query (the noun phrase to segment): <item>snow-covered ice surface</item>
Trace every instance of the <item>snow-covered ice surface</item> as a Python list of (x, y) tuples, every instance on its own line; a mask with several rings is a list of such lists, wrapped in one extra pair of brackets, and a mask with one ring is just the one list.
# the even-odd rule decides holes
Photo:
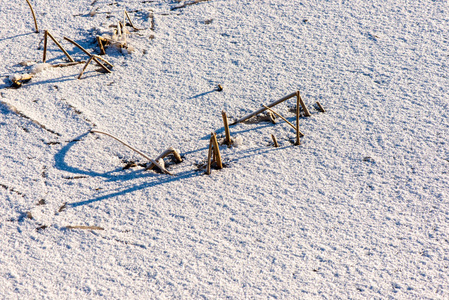
[[(413, 0), (260, 1), (212, 0), (172, 10), (187, 1), (66, 0), (62, 1), (32, 0), (41, 33), (34, 33), (34, 23), (26, 1), (0, 3), (0, 293), (4, 299), (65, 298), (77, 299), (112, 298), (120, 299), (165, 298), (301, 298), (397, 298), (448, 299), (449, 291), (449, 9), (447, 1)], [(207, 176), (198, 166), (206, 162), (210, 133), (214, 131), (223, 138), (222, 109), (234, 120), (299, 89), (313, 116), (300, 118), (301, 146), (294, 146), (295, 131), (283, 121), (239, 124), (231, 127), (231, 135), (240, 140), (238, 147), (220, 147), (225, 167)], [(43, 30), (48, 29), (76, 60), (87, 60), (88, 56), (62, 38), (71, 37), (92, 53), (100, 53), (94, 37), (112, 29), (128, 10), (135, 26), (144, 30), (132, 32), (127, 41), (136, 49), (129, 55), (109, 47), (104, 57), (114, 65), (112, 74), (102, 74), (92, 62), (80, 80), (76, 79), (83, 65), (46, 69), (32, 62), (42, 63)], [(145, 159), (107, 136), (87, 133), (93, 128), (111, 133), (154, 158), (171, 145), (181, 151), (184, 161), (178, 164), (165, 163), (174, 176), (144, 170)], [(39, 72), (19, 89), (10, 88), (10, 75), (30, 73), (33, 68)], [(64, 54), (50, 40), (47, 64), (66, 62)], [(294, 99), (274, 107), (294, 124)], [(66, 229), (78, 225), (101, 227), (105, 230)], [(321, 114), (313, 105), (318, 100), (327, 111)], [(271, 133), (277, 137), (280, 148), (271, 146)], [(138, 166), (123, 169), (132, 160)], [(221, 92), (215, 90), (218, 84), (224, 86)]]

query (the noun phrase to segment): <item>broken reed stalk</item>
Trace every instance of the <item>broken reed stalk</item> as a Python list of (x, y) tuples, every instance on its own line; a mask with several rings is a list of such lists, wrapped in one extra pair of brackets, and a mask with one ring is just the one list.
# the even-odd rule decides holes
[(211, 174), (212, 155), (213, 149), (213, 139), (211, 135), (210, 141), (208, 155), (207, 161), (207, 165), (206, 174), (209, 175)]
[(75, 62), (62, 63), (53, 65), (51, 66), (55, 68), (58, 67), (67, 67), (76, 65), (86, 63), (86, 61), (77, 61)]
[(64, 39), (75, 45), (77, 47), (90, 57), (93, 55), (90, 53), (80, 45), (74, 41), (67, 37), (64, 37)]
[(157, 162), (152, 159), (140, 151), (121, 140), (114, 136), (108, 133), (97, 130), (93, 130), (92, 128), (91, 132), (96, 133), (98, 133), (106, 135), (118, 141), (124, 145), (142, 156), (159, 168), (162, 172), (169, 175), (174, 175), (168, 171)]
[(274, 147), (279, 147), (279, 145), (276, 138), (272, 133), (271, 135), (274, 145)]
[[(156, 161), (160, 161), (158, 160), (162, 159), (171, 154), (173, 154), (175, 158), (178, 163), (182, 162), (182, 159), (180, 155), (173, 147), (169, 147), (169, 148), (159, 155), (155, 160)], [(154, 168), (155, 166), (152, 162), (151, 165), (146, 169), (149, 170), (150, 170)]]
[(221, 159), (221, 157), (219, 149), (218, 142), (216, 136), (217, 135), (213, 132), (212, 131), (212, 136), (213, 148), (215, 156), (215, 161), (217, 164), (218, 169), (222, 169), (223, 167)]
[(84, 66), (81, 71), (78, 77), (78, 79), (81, 79), (81, 77), (83, 74), (85, 70), (92, 60), (94, 58), (92, 57), (91, 56)]
[(222, 116), (224, 124), (225, 134), (226, 138), (225, 143), (229, 146), (231, 146), (231, 140), (229, 127), (228, 122), (227, 116), (225, 111), (222, 111)]
[(77, 225), (75, 226), (66, 226), (66, 229), (75, 229), (92, 230), (104, 230), (104, 228), (97, 226), (81, 226)]
[(34, 10), (29, 0), (26, 0), (31, 10), (34, 21), (35, 27), (35, 32), (38, 33), (39, 33), (39, 31), (36, 18)]
[(299, 96), (299, 101), (304, 111), (306, 117), (310, 117), (311, 115), (308, 109), (300, 95), (299, 91), (296, 92), (297, 96), (298, 98)]
[(281, 115), (275, 111), (268, 107), (264, 105), (263, 105), (265, 108), (283, 120), (289, 125), (296, 131), (298, 131), (300, 135), (304, 136), (304, 134), (303, 134), (290, 122)]
[(92, 59), (104, 70), (107, 72), (105, 73), (112, 73), (111, 69), (110, 71), (104, 64), (102, 64), (98, 59), (104, 60), (102, 58), (96, 55), (92, 55)]
[(50, 35), (50, 37), (54, 42), (60, 49), (68, 58), (71, 62), (75, 62), (74, 60), (67, 52), (58, 41), (54, 38), (52, 34), (47, 30), (46, 32), (49, 37)]
[(319, 104), (321, 103), (317, 101), (316, 103), (319, 108), (321, 111), (322, 112), (324, 113), (325, 111), (321, 104)]
[(103, 44), (103, 38), (99, 36), (96, 37), (96, 38), (100, 48), (100, 53), (101, 55), (105, 55), (106, 54)]
[[(250, 118), (267, 110), (266, 108), (262, 108), (252, 113), (247, 115), (236, 121), (231, 124), (232, 125), (242, 122)], [(286, 96), (267, 105), (268, 107), (272, 107), (293, 97), (296, 95), (296, 91), (295, 93), (292, 93)]]
[(46, 59), (47, 46), (48, 34), (46, 30), (45, 29), (44, 36), (44, 42), (43, 57), (43, 63), (45, 63)]
[(300, 99), (300, 95), (298, 90), (296, 93), (297, 102), (296, 100), (296, 141), (295, 145), (300, 145), (300, 138), (299, 125), (299, 121), (300, 109), (299, 111)]
[[(139, 29), (134, 26), (134, 24), (133, 24), (131, 19), (127, 11), (125, 10), (124, 9), (124, 13), (129, 22), (129, 23), (134, 30), (138, 31)], [(125, 23), (124, 23), (125, 25), (127, 24)]]
[(94, 56), (93, 60), (101, 67), (106, 71), (109, 73), (111, 73), (111, 71), (107, 68), (100, 62), (97, 60), (99, 59), (103, 61), (107, 64), (112, 68), (114, 67), (114, 66), (106, 60), (101, 57), (94, 55), (93, 55), (90, 53), (80, 45), (74, 41), (69, 38), (65, 37), (64, 38), (64, 39), (75, 45), (77, 47), (90, 57)]

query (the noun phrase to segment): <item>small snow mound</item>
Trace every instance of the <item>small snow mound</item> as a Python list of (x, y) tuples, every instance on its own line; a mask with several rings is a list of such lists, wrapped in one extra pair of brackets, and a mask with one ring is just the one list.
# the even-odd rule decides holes
[(31, 69), (31, 73), (34, 74), (36, 74), (41, 72), (49, 68), (51, 68), (51, 65), (47, 63), (41, 63), (34, 65)]
[(157, 164), (158, 162), (160, 166), (161, 164), (161, 167), (165, 168), (165, 163), (163, 159), (161, 158), (157, 160)]
[(25, 67), (31, 66), (37, 63), (35, 61), (31, 61), (29, 60), (27, 61), (23, 61), (19, 63), (21, 66), (27, 66)]
[(239, 147), (243, 145), (243, 137), (239, 135), (240, 136), (236, 136), (233, 141), (233, 145), (236, 147)]

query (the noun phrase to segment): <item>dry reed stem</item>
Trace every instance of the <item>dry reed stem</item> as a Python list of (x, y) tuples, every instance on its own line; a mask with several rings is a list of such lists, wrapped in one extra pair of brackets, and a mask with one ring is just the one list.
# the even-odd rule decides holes
[(46, 60), (47, 46), (48, 34), (46, 29), (44, 32), (44, 42), (43, 57), (43, 62), (44, 64)]
[(303, 136), (305, 134), (302, 134), (298, 129), (297, 131), (297, 127), (296, 127), (281, 115), (275, 111), (268, 107), (264, 105), (263, 105), (265, 108), (271, 112), (276, 115), (283, 120), (294, 129), (294, 130), (299, 132), (299, 134)]
[(47, 30), (47, 32), (46, 30), (48, 36), (50, 36), (50, 37), (54, 42), (60, 49), (69, 59), (71, 62), (75, 62), (74, 60), (67, 52), (58, 41), (54, 38), (52, 34)]
[(66, 226), (67, 229), (75, 229), (92, 230), (104, 230), (104, 228), (97, 226), (88, 226), (76, 225), (74, 226)]
[(105, 55), (106, 54), (103, 44), (103, 38), (99, 36), (96, 37), (97, 41), (97, 42), (100, 48), (100, 53), (101, 55)]
[(81, 77), (83, 74), (85, 70), (92, 60), (94, 58), (92, 57), (91, 56), (84, 66), (81, 71), (78, 77), (78, 79), (81, 79)]
[(79, 64), (86, 63), (86, 61), (77, 61), (73, 62), (63, 63), (53, 65), (51, 66), (55, 68), (58, 67), (67, 67), (77, 65)]
[[(134, 30), (138, 31), (141, 29), (136, 28), (133, 23), (127, 11), (125, 10), (124, 9), (124, 13), (129, 22), (129, 23)], [(124, 24), (126, 24), (125, 21)]]
[(103, 58), (99, 56), (94, 55), (90, 53), (80, 45), (74, 41), (69, 38), (65, 37), (64, 38), (64, 39), (72, 43), (90, 57), (94, 56), (94, 61), (98, 64), (104, 69), (110, 72), (112, 72), (107, 68), (102, 64), (97, 60), (99, 59), (103, 61), (107, 64), (112, 68), (114, 67), (113, 65)]
[(319, 108), (321, 111), (322, 112), (324, 113), (325, 111), (321, 104), (319, 104), (321, 103), (317, 101), (316, 103)]
[(219, 149), (218, 142), (216, 136), (216, 135), (213, 131), (212, 136), (213, 145), (215, 156), (215, 161), (217, 164), (218, 169), (222, 169), (223, 167), (221, 159), (221, 157)]
[(276, 138), (272, 133), (271, 135), (274, 145), (274, 147), (279, 147), (279, 145)]
[[(166, 150), (155, 159), (155, 161), (160, 161), (158, 160), (162, 159), (171, 154), (173, 154), (175, 158), (178, 163), (182, 162), (182, 159), (180, 155), (173, 147), (170, 147)], [(152, 163), (147, 169), (148, 170), (150, 170), (154, 168), (156, 166)]]
[(142, 156), (159, 168), (162, 172), (169, 175), (174, 175), (168, 171), (157, 162), (152, 159), (146, 155), (142, 152), (131, 146), (123, 141), (112, 135), (108, 133), (97, 130), (91, 130), (91, 132), (96, 133), (98, 133), (106, 135), (118, 141), (124, 145)]
[(224, 126), (226, 139), (225, 142), (228, 146), (231, 146), (231, 140), (229, 127), (228, 122), (227, 116), (225, 111), (222, 111), (222, 115)]
[(26, 0), (31, 10), (34, 21), (35, 27), (35, 32), (38, 33), (39, 33), (39, 31), (36, 18), (34, 10), (29, 0)]
[(310, 117), (311, 115), (308, 109), (300, 95), (299, 91), (295, 92), (297, 93), (297, 97), (299, 97), (299, 101), (304, 111), (306, 117)]
[(207, 165), (206, 174), (209, 175), (211, 174), (211, 168), (212, 160), (213, 144), (212, 136), (211, 135), (210, 141), (208, 155), (207, 161)]
[(151, 19), (150, 26), (150, 30), (154, 31), (154, 14), (152, 10), (149, 15), (150, 19)]
[(297, 102), (296, 100), (296, 143), (294, 144), (299, 145), (300, 145), (300, 139), (299, 122), (299, 118), (300, 112), (299, 108), (300, 102), (300, 95), (298, 90), (296, 93)]
[[(265, 111), (266, 109), (267, 108), (262, 108), (252, 113), (247, 115), (236, 121), (231, 124), (232, 125), (242, 122), (252, 117)], [(272, 107), (293, 97), (296, 95), (296, 91), (295, 93), (292, 93), (286, 96), (267, 105), (268, 107)]]
[(90, 53), (80, 45), (74, 41), (67, 37), (64, 37), (64, 39), (75, 45), (77, 47), (90, 57), (93, 55)]
[(92, 58), (96, 63), (108, 73), (112, 73), (111, 69), (110, 71), (106, 66), (104, 66), (98, 59), (104, 60), (102, 58), (96, 55), (93, 55)]

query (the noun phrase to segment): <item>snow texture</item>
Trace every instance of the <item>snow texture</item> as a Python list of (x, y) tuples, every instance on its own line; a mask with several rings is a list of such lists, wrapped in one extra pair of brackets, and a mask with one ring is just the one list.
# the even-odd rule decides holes
[[(27, 1), (0, 4), (0, 240), (0, 299), (103, 299), (224, 299), (311, 299), (367, 299), (449, 299), (449, 8), (446, 0), (427, 0), (307, 0), (211, 0), (194, 4), (190, 1), (84, 0), (32, 0), (40, 30), (37, 34)], [(231, 126), (231, 136), (237, 142), (233, 147), (219, 146), (225, 168), (204, 175), (211, 131), (224, 138), (221, 110), (227, 111), (230, 122), (298, 90), (313, 116), (300, 118), (301, 146), (295, 146), (295, 131), (279, 118), (276, 125), (261, 118)], [(127, 42), (135, 50), (128, 54), (110, 46), (103, 57), (113, 64), (112, 73), (104, 74), (93, 61), (80, 80), (76, 79), (84, 64), (50, 68), (42, 63), (44, 30), (49, 30), (76, 61), (87, 61), (89, 57), (62, 37), (69, 37), (94, 54), (99, 54), (95, 36), (113, 32), (119, 21), (124, 22), (123, 11), (127, 10), (137, 31), (128, 26)], [(154, 158), (170, 146), (180, 150), (183, 163), (165, 157), (165, 167), (176, 176), (146, 170), (147, 160), (106, 135), (89, 133), (92, 128), (109, 132)], [(68, 62), (66, 57), (50, 39), (46, 63), (53, 65)], [(295, 97), (273, 108), (295, 125)], [(13, 89), (9, 77), (33, 72), (34, 78)], [(327, 111), (323, 114), (314, 105), (318, 100)], [(276, 135), (280, 148), (273, 147), (271, 134)], [(66, 226), (98, 226), (89, 230)]]

